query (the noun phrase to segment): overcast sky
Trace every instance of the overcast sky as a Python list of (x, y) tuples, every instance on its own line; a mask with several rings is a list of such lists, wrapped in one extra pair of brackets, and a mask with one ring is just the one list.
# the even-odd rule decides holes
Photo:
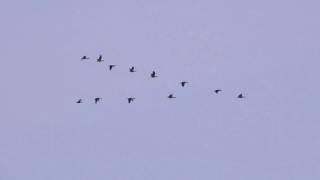
[[(296, 0), (272, 0), (266, 1), (244, 0), (108, 0), (54, 0), (50, 1), (38, 0), (23, 1), (13, 0), (0, 0), (0, 180), (195, 180), (316, 180), (320, 179), (320, 117), (319, 113), (320, 39), (319, 2), (315, 0), (302, 1)], [(157, 70), (159, 77), (155, 79), (150, 78), (151, 70)], [(178, 83), (183, 80), (190, 81), (186, 88), (181, 88)], [(101, 53), (105, 61), (99, 64), (94, 61)], [(133, 104), (128, 105), (126, 97), (137, 97)], [(101, 104), (94, 105), (94, 97), (103, 97)], [(116, 64), (114, 71), (107, 71), (107, 64)], [(128, 68), (135, 65), (137, 73), (129, 73)], [(171, 92), (178, 98), (172, 100), (166, 99)], [(90, 57), (88, 61), (79, 61), (84, 54)], [(223, 89), (220, 95), (213, 94), (214, 89)], [(235, 98), (240, 93), (245, 93), (246, 99)], [(84, 104), (74, 103), (82, 97)]]

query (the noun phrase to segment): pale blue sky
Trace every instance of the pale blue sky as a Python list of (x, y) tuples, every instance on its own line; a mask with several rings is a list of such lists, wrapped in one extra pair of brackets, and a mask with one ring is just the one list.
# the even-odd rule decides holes
[[(128, 180), (235, 180), (318, 180), (320, 176), (320, 139), (318, 106), (319, 102), (320, 33), (319, 9), (320, 3), (316, 1), (280, 0), (261, 1), (247, 0), (240, 1), (184, 0), (136, 0), (48, 1), (32, 0), (28, 1), (0, 0), (0, 48), (1, 52), (0, 69), (0, 180), (76, 180), (99, 179)], [(80, 61), (80, 56), (87, 55), (94, 59), (102, 53), (106, 61), (102, 64)], [(95, 96), (103, 96), (103, 102), (97, 106), (91, 102)], [(106, 72), (106, 63), (117, 64), (117, 68), (112, 72)], [(182, 80), (190, 81), (189, 87), (181, 89), (177, 83)], [(152, 70), (158, 71), (160, 78), (150, 80), (149, 75)], [(136, 101), (129, 106), (126, 101), (127, 96), (136, 96)], [(241, 91), (248, 97), (242, 101), (234, 97)], [(225, 90), (218, 97), (212, 93), (217, 87)], [(136, 65), (137, 73), (133, 74), (128, 73), (128, 67)], [(179, 98), (172, 101), (165, 97), (172, 92)], [(74, 103), (81, 96), (86, 103), (79, 105)]]

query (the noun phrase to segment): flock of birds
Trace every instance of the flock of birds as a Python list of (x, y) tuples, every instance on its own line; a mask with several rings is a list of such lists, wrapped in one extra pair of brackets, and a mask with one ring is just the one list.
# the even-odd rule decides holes
[[(102, 55), (98, 55), (100, 56), (96, 59), (96, 62), (100, 63), (104, 61)], [(128, 96), (127, 101), (129, 104), (135, 101), (135, 97), (129, 97)], [(97, 97), (95, 98), (94, 99), (94, 103), (97, 104), (103, 99), (101, 97)], [(158, 77), (156, 72), (154, 71), (152, 71), (150, 75), (151, 78), (156, 78)], [(180, 83), (181, 87), (185, 87), (189, 82), (185, 81), (181, 81)], [(135, 67), (133, 66), (129, 68), (129, 72), (133, 73), (136, 72)], [(112, 69), (116, 67), (116, 65), (112, 64), (113, 65), (108, 65), (108, 69), (111, 71)], [(246, 97), (241, 93), (237, 95), (237, 98), (242, 99)], [(80, 57), (82, 61), (91, 59), (87, 56)], [(218, 93), (222, 92), (222, 89), (218, 89), (214, 90), (215, 95), (216, 94), (220, 94)], [(167, 98), (172, 99), (176, 98), (173, 94), (169, 94), (167, 97)], [(76, 101), (77, 104), (83, 103), (83, 99), (82, 100), (81, 98)]]

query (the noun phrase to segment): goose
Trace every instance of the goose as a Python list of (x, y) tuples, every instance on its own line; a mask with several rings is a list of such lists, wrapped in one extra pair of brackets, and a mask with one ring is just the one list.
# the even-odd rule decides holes
[(173, 94), (171, 94), (167, 97), (170, 99), (175, 98), (177, 97), (173, 96)]
[(156, 72), (154, 71), (153, 70), (151, 74), (151, 78), (159, 77), (157, 75), (156, 77)]
[(135, 69), (135, 67), (133, 65), (129, 70), (129, 72), (136, 72)]
[(115, 67), (117, 66), (115, 65), (110, 65), (108, 66), (110, 71)]
[(241, 99), (245, 97), (244, 96), (242, 93), (238, 95), (237, 98)]
[(189, 82), (183, 81), (180, 83), (182, 87), (183, 87)]
[(82, 99), (80, 99), (75, 103), (79, 103), (78, 104), (82, 103)]
[(102, 55), (99, 55), (99, 59), (98, 57), (97, 62), (102, 62), (103, 60), (102, 59)]
[(101, 101), (102, 98), (98, 97), (94, 99), (96, 105), (99, 101)]
[(90, 58), (86, 56), (84, 56), (80, 59), (83, 60), (88, 60)]
[(128, 101), (129, 104), (135, 100), (135, 98), (131, 97), (130, 98), (129, 96)]

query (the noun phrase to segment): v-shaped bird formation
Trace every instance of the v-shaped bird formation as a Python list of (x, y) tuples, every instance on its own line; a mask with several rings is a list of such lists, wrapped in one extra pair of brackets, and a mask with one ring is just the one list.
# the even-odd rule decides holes
[[(159, 77), (157, 72), (154, 70), (152, 70), (150, 76), (150, 78), (155, 78)], [(99, 104), (102, 100), (102, 98), (100, 97), (96, 97), (92, 100), (95, 104)], [(134, 102), (136, 98), (134, 97), (128, 97), (127, 99), (127, 103), (130, 104)], [(103, 60), (103, 56), (100, 54), (96, 60), (97, 63), (101, 63), (105, 60)], [(187, 81), (183, 81), (179, 82), (181, 87), (185, 88), (189, 82)], [(107, 66), (109, 70), (110, 71), (111, 71), (118, 66), (114, 64), (111, 64)], [(236, 97), (236, 98), (241, 99), (245, 98), (245, 96), (243, 93), (239, 93)], [(136, 72), (135, 66), (131, 66), (129, 69), (129, 72), (132, 73)], [(221, 89), (216, 89), (212, 91), (216, 94), (219, 94), (224, 91)], [(173, 99), (177, 98), (174, 94), (170, 93), (167, 97), (169, 99)], [(87, 60), (91, 60), (90, 59), (89, 57), (85, 55), (80, 58), (81, 61)], [(75, 102), (78, 104), (84, 103), (84, 99), (80, 98)]]

